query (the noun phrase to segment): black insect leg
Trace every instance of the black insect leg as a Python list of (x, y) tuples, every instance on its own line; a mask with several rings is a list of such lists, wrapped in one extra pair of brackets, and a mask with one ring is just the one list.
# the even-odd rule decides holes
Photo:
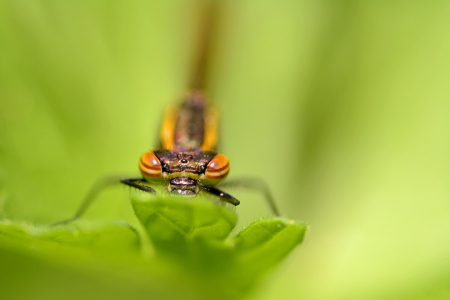
[(263, 180), (255, 178), (245, 178), (241, 179), (237, 179), (229, 181), (224, 182), (220, 184), (220, 187), (240, 188), (244, 188), (256, 191), (262, 194), (264, 197), (271, 210), (274, 215), (278, 216), (280, 215), (277, 206), (273, 197), (267, 185)]
[(94, 184), (86, 195), (84, 199), (81, 204), (72, 218), (61, 221), (51, 224), (51, 226), (66, 224), (76, 220), (82, 215), (97, 197), (101, 191), (110, 186), (120, 183), (121, 177), (115, 176), (109, 176), (100, 179)]
[(203, 190), (207, 192), (216, 196), (220, 197), (220, 199), (227, 202), (232, 204), (236, 206), (240, 204), (240, 201), (229, 194), (218, 189), (214, 187), (203, 187)]
[(152, 188), (144, 184), (148, 182), (141, 178), (136, 178), (138, 179), (121, 179), (120, 181), (125, 184), (129, 186), (134, 187), (142, 191), (148, 192), (154, 194), (156, 194), (156, 191)]
[(89, 191), (73, 217), (72, 218), (61, 221), (51, 224), (51, 226), (66, 224), (74, 221), (81, 217), (94, 201), (100, 193), (102, 191), (106, 188), (113, 185), (117, 184), (121, 182), (128, 185), (150, 193), (157, 193), (152, 188), (144, 185), (143, 182), (145, 182), (142, 178), (132, 179), (123, 179), (123, 177), (115, 176), (111, 176), (100, 179), (96, 182)]

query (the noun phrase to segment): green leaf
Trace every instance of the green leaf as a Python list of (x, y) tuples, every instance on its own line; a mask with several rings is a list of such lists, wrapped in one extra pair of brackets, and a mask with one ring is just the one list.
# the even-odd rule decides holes
[(110, 223), (76, 222), (68, 225), (51, 227), (45, 226), (37, 226), (27, 222), (15, 222), (8, 220), (2, 220), (0, 223), (0, 243), (16, 247), (23, 247), (40, 251), (45, 254), (61, 253), (61, 250), (64, 250), (63, 258), (68, 252), (76, 253), (78, 257), (82, 253), (88, 256), (93, 254), (97, 257), (113, 256), (111, 257), (122, 256), (124, 254), (139, 253), (141, 250), (141, 244), (139, 236), (136, 230), (128, 224), (121, 222)]
[(246, 283), (250, 284), (267, 271), (282, 261), (296, 246), (302, 242), (307, 228), (305, 224), (299, 224), (291, 220), (280, 218), (272, 218), (274, 219), (261, 220), (255, 222), (238, 234), (235, 238), (231, 240), (235, 248), (237, 265), (245, 266), (245, 272), (240, 273), (240, 281), (245, 284)]
[(236, 215), (228, 209), (218, 205), (212, 201), (199, 198), (159, 198), (149, 197), (143, 194), (137, 194), (132, 197), (133, 207), (136, 215), (147, 230), (148, 234), (157, 249), (161, 254), (176, 253), (181, 254), (187, 252), (194, 244), (223, 240), (228, 236), (235, 226), (237, 221)]
[(256, 221), (233, 238), (228, 237), (237, 223), (237, 219), (233, 209), (225, 205), (218, 205), (213, 201), (199, 197), (189, 199), (172, 197), (162, 198), (156, 198), (136, 193), (132, 198), (132, 204), (135, 212), (153, 243), (156, 251), (161, 258), (167, 258), (190, 273), (194, 272), (197, 276), (222, 293), (233, 295), (241, 294), (251, 288), (265, 272), (277, 264), (302, 241), (307, 227), (303, 224), (298, 224), (291, 220), (276, 218)]
[[(0, 222), (0, 249), (5, 256), (15, 252), (23, 253), (15, 258), (25, 261), (30, 265), (41, 265), (40, 258), (76, 271), (80, 265), (86, 274), (103, 270), (97, 276), (121, 276), (121, 269), (127, 273), (129, 284), (138, 284), (138, 281), (152, 281), (152, 286), (146, 285), (151, 292), (165, 294), (167, 288), (177, 286), (177, 290), (167, 291), (168, 295), (182, 295), (196, 299), (234, 299), (241, 298), (252, 289), (264, 274), (278, 263), (300, 243), (306, 230), (306, 226), (283, 218), (276, 218), (256, 221), (234, 237), (229, 236), (238, 222), (234, 207), (201, 197), (189, 198), (166, 197), (162, 198), (133, 192), (132, 205), (136, 215), (143, 226), (136, 229), (125, 222), (96, 222), (81, 220), (68, 224), (52, 227), (5, 219)], [(48, 280), (55, 281), (61, 276), (66, 278), (70, 272), (50, 271), (46, 272)], [(155, 252), (153, 256), (143, 251), (149, 238), (153, 244)], [(80, 273), (77, 282), (85, 282)], [(67, 289), (74, 290), (74, 284), (68, 284)]]

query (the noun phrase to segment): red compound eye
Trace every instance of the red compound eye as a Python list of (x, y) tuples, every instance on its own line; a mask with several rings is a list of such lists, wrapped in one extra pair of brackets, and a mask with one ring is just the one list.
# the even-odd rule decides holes
[(141, 173), (144, 177), (145, 179), (150, 180), (160, 180), (162, 177), (162, 170), (161, 163), (154, 153), (151, 151), (146, 151), (141, 157), (139, 162), (139, 166)]
[(205, 173), (205, 184), (212, 185), (218, 184), (221, 181), (225, 179), (229, 172), (230, 168), (229, 160), (228, 159), (225, 155), (221, 154), (217, 154), (209, 163), (207, 166)]

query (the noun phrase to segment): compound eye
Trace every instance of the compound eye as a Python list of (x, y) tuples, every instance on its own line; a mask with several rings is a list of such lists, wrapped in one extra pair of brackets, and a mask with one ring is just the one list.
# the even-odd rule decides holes
[(230, 168), (229, 160), (228, 159), (225, 155), (221, 154), (217, 154), (209, 163), (207, 166), (205, 173), (205, 184), (210, 185), (215, 185), (225, 179), (229, 172)]
[(161, 180), (162, 178), (162, 170), (161, 163), (154, 153), (151, 151), (146, 151), (141, 157), (139, 162), (139, 166), (141, 173), (146, 180), (152, 181), (157, 180)]

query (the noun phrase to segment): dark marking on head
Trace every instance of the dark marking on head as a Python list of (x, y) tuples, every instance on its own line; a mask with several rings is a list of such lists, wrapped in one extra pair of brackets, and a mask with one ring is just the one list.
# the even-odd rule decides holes
[(180, 152), (176, 151), (160, 150), (153, 151), (157, 157), (161, 162), (162, 167), (164, 172), (169, 173), (180, 172), (185, 171), (189, 173), (201, 174), (204, 173), (208, 164), (217, 154), (216, 152), (212, 151), (188, 151)]

